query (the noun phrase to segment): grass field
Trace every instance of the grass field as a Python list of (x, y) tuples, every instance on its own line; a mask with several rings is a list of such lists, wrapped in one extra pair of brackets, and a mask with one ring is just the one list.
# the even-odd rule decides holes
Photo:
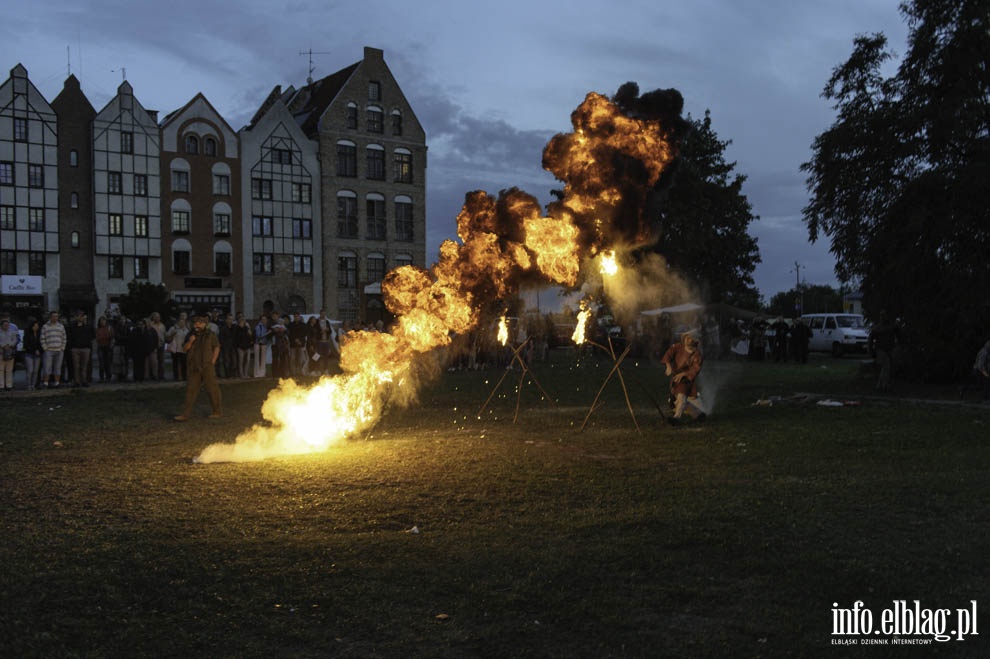
[[(258, 421), (269, 381), (223, 385), (226, 417), (208, 421), (205, 394), (194, 421), (173, 423), (182, 390), (172, 387), (15, 396), (1, 401), (0, 657), (480, 657), (917, 656), (902, 647), (840, 648), (833, 645), (833, 602), (846, 609), (860, 599), (879, 625), (882, 611), (900, 599), (927, 609), (989, 607), (990, 406), (955, 401), (955, 390), (903, 385), (889, 398), (875, 398), (856, 360), (815, 359), (810, 365), (709, 362), (705, 392), (716, 408), (706, 423), (675, 428), (663, 424), (645, 391), (659, 397), (660, 370), (650, 363), (624, 364), (625, 382), (642, 433), (636, 431), (618, 379), (610, 380), (584, 431), (579, 429), (613, 362), (559, 351), (532, 372), (555, 402), (541, 401), (536, 385), (524, 381), (515, 424), (517, 372), (510, 373), (480, 419), (476, 416), (502, 372), (448, 372), (423, 392), (417, 408), (391, 411), (373, 431), (320, 454), (241, 464), (194, 465), (191, 460), (209, 443), (228, 440)], [(990, 622), (978, 615), (980, 635), (927, 646), (926, 655), (988, 657)], [(861, 403), (834, 408), (814, 404), (822, 397)]]

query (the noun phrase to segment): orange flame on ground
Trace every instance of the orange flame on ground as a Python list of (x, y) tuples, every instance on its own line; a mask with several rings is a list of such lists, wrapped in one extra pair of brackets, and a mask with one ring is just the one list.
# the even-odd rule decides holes
[(382, 284), (385, 303), (398, 319), (389, 334), (350, 332), (341, 344), (341, 376), (323, 378), (309, 388), (283, 379), (261, 407), (265, 422), (239, 434), (235, 442), (209, 445), (195, 460), (199, 462), (251, 460), (319, 451), (373, 426), (388, 405), (407, 405), (415, 400), (419, 376), (429, 364), (429, 352), (450, 343), (451, 335), (472, 331), (484, 316), (484, 308), (515, 295), (523, 283), (552, 283), (572, 287), (578, 283), (583, 260), (615, 244), (633, 242), (648, 234), (643, 217), (647, 196), (676, 152), (666, 129), (657, 120), (628, 117), (605, 97), (592, 92), (572, 114), (573, 133), (556, 135), (546, 146), (542, 164), (565, 184), (563, 197), (549, 205), (546, 217), (537, 199), (514, 188), (501, 192), (497, 198), (479, 190), (468, 194), (457, 218), (458, 243), (450, 239), (442, 243), (438, 262), (429, 270), (407, 265), (388, 272)]

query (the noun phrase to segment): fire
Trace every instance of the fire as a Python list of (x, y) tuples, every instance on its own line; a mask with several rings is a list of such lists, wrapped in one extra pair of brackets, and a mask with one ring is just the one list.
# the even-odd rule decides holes
[(502, 315), (500, 319), (498, 327), (497, 338), (498, 342), (503, 346), (507, 345), (508, 341), (508, 327), (506, 315)]
[(614, 276), (618, 271), (618, 266), (614, 250), (609, 250), (602, 253), (600, 260), (600, 270), (603, 275)]
[[(603, 269), (615, 268), (613, 246), (641, 242), (649, 233), (643, 214), (649, 193), (677, 152), (669, 129), (650, 116), (627, 117), (618, 106), (600, 94), (590, 93), (572, 115), (573, 133), (556, 135), (545, 147), (542, 165), (564, 183), (563, 195), (544, 210), (536, 198), (517, 189), (504, 190), (496, 197), (480, 190), (468, 193), (457, 219), (457, 240), (443, 241), (437, 262), (429, 270), (407, 265), (388, 272), (382, 283), (384, 302), (398, 319), (389, 333), (351, 332), (342, 341), (340, 366), (344, 374), (323, 378), (309, 388), (283, 379), (261, 407), (264, 422), (238, 435), (235, 444), (211, 444), (195, 459), (199, 462), (247, 460), (319, 451), (374, 426), (387, 406), (410, 405), (416, 398), (417, 374), (433, 370), (425, 367), (433, 349), (450, 343), (452, 334), (463, 334), (476, 328), (492, 305), (516, 295), (521, 285), (554, 283), (574, 288), (580, 281), (583, 261), (601, 252)], [(590, 309), (581, 311), (573, 339), (582, 344)], [(504, 316), (499, 329), (499, 341), (508, 341)]]
[(582, 345), (586, 340), (586, 325), (591, 315), (591, 311), (586, 300), (580, 301), (580, 310), (577, 316), (576, 326), (571, 338), (576, 345)]

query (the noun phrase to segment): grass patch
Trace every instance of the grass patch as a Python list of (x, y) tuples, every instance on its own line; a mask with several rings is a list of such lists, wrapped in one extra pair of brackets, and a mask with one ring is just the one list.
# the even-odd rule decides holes
[[(518, 373), (512, 371), (480, 419), (476, 416), (502, 372), (450, 372), (423, 393), (418, 408), (392, 411), (372, 432), (321, 454), (242, 464), (195, 465), (190, 459), (211, 442), (229, 440), (258, 420), (268, 382), (223, 386), (225, 418), (176, 424), (169, 420), (182, 399), (179, 388), (72, 393), (0, 400), (4, 431), (1, 447), (0, 648), (9, 657), (81, 656), (506, 657), (822, 656), (831, 649), (831, 607), (861, 600), (876, 614), (900, 598), (932, 608), (961, 608), (990, 591), (986, 567), (990, 456), (986, 440), (990, 407), (915, 401), (917, 396), (948, 400), (949, 392), (915, 387), (893, 399), (875, 399), (855, 360), (820, 359), (807, 366), (710, 362), (706, 367), (717, 409), (706, 424), (669, 429), (646, 396), (660, 394), (660, 370), (650, 363), (628, 363), (623, 373), (642, 433), (636, 432), (617, 379), (610, 381), (584, 432), (578, 431), (612, 362), (559, 352), (532, 371), (555, 402), (542, 401), (535, 385), (523, 383), (518, 423), (513, 423)], [(858, 407), (829, 408), (787, 399), (798, 391), (862, 402)], [(935, 648), (953, 656), (986, 656), (979, 636)], [(775, 395), (783, 399), (772, 407), (752, 404)]]

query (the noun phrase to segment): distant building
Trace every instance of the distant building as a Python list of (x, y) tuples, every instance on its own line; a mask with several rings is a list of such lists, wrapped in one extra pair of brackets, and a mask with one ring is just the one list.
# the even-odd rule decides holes
[(59, 308), (59, 288), (62, 281), (59, 263), (58, 126), (54, 110), (28, 78), (28, 71), (18, 63), (10, 72), (10, 76), (0, 87), (0, 277), (0, 308), (23, 320), (27, 314), (40, 314), (43, 310)]
[(409, 263), (426, 267), (426, 134), (378, 49), (366, 47), (362, 60), (299, 89), (275, 87), (247, 125), (236, 133), (201, 92), (159, 122), (157, 112), (143, 108), (126, 79), (106, 106), (96, 112), (72, 74), (50, 106), (18, 63), (0, 88), (0, 308), (21, 322), (52, 309), (68, 314), (81, 310), (94, 317), (114, 308), (132, 281), (163, 283), (181, 310), (243, 311), (252, 318), (266, 311), (316, 313), (323, 309), (336, 320), (371, 322), (387, 318), (380, 287), (386, 271)]
[(162, 123), (161, 172), (162, 255), (167, 259), (161, 278), (181, 310), (215, 310), (230, 313), (237, 309), (243, 294), (243, 273), (241, 269), (241, 209), (239, 143), (237, 135), (201, 92), (181, 108), (167, 115)]
[(386, 271), (405, 264), (426, 265), (426, 134), (386, 63), (381, 49), (364, 47), (364, 59), (322, 79), (313, 81), (291, 95), (286, 104), (306, 135), (318, 141), (321, 169), (320, 191), (323, 214), (323, 288), (328, 314), (341, 320), (374, 322), (385, 315), (380, 293), (380, 283)]
[(126, 80), (118, 88), (117, 93), (92, 121), (93, 143), (92, 175), (93, 187), (93, 258), (97, 294), (106, 306), (114, 308), (121, 296), (127, 294), (129, 282), (136, 280), (157, 283), (162, 282), (161, 159), (161, 139), (156, 113), (146, 110), (134, 96), (132, 86)]
[(280, 86), (276, 86), (248, 125), (240, 130), (241, 156), (241, 184), (243, 202), (242, 261), (240, 266), (244, 274), (244, 307), (253, 318), (264, 312), (317, 313), (324, 303), (323, 286), (323, 219), (321, 211), (319, 142), (306, 136), (283, 101), (295, 92), (292, 88), (283, 93)]

